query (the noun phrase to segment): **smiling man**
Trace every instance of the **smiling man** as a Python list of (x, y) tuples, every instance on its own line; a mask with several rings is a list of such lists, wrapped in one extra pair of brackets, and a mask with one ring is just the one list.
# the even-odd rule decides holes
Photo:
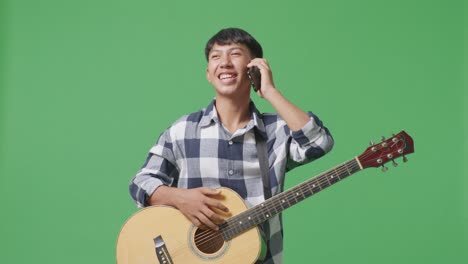
[[(285, 172), (320, 157), (332, 149), (333, 140), (328, 130), (314, 114), (305, 112), (286, 99), (275, 87), (268, 61), (264, 59), (261, 46), (249, 33), (237, 28), (228, 28), (220, 31), (209, 40), (205, 48), (205, 55), (208, 62), (206, 77), (215, 89), (215, 99), (205, 108), (199, 111), (182, 117), (162, 133), (156, 145), (152, 147), (146, 161), (141, 169), (131, 181), (130, 192), (139, 207), (154, 205), (169, 205), (179, 209), (195, 226), (205, 229), (217, 230), (225, 217), (230, 217), (229, 209), (217, 199), (220, 192), (215, 188), (228, 187), (237, 192), (245, 201), (248, 206), (254, 206), (264, 201), (267, 194), (264, 189), (256, 145), (258, 140), (267, 141), (267, 173), (270, 178), (268, 191), (274, 196), (283, 190)], [(280, 214), (260, 226), (267, 248), (265, 259), (256, 263), (282, 263), (283, 234)], [(250, 99), (251, 83), (247, 71), (253, 67), (257, 67), (261, 74), (261, 84), (257, 94), (273, 106), (278, 114), (261, 114)]]

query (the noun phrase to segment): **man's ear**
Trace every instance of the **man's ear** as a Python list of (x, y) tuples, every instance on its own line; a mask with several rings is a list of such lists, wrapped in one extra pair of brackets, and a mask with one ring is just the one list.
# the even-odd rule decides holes
[(211, 83), (211, 79), (208, 71), (208, 67), (206, 70), (206, 77), (208, 82)]

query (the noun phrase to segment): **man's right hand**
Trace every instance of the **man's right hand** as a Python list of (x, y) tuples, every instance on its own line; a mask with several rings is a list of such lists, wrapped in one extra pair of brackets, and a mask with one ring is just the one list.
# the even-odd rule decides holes
[(202, 229), (206, 229), (209, 228), (215, 231), (219, 230), (218, 225), (224, 222), (224, 217), (230, 216), (229, 210), (219, 200), (219, 196), (222, 195), (220, 190), (203, 187), (191, 189), (183, 189), (165, 186), (164, 185), (157, 188), (155, 192), (151, 196), (148, 201), (150, 205), (167, 205), (175, 207), (179, 210), (196, 226)]

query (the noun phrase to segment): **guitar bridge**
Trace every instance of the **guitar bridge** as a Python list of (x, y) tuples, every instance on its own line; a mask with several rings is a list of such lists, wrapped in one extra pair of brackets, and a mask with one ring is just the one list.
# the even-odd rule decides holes
[(154, 241), (156, 255), (158, 259), (160, 264), (173, 264), (173, 263), (168, 251), (167, 250), (165, 243), (161, 236), (158, 236), (152, 240)]

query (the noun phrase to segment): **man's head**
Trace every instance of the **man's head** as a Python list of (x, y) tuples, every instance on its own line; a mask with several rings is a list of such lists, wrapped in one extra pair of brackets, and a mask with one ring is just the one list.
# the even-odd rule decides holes
[(261, 46), (252, 36), (243, 30), (235, 28), (229, 28), (222, 30), (213, 36), (208, 42), (205, 49), (205, 53), (208, 63), (206, 73), (206, 78), (214, 87), (218, 96), (233, 98), (249, 97), (250, 93), (250, 81), (247, 75), (247, 66), (252, 59), (262, 57), (263, 53)]
[(221, 30), (212, 37), (207, 43), (205, 47), (205, 56), (208, 62), (209, 58), (209, 54), (215, 44), (222, 46), (232, 44), (242, 44), (246, 46), (250, 52), (252, 58), (263, 58), (263, 51), (261, 45), (247, 32), (241, 29), (237, 28), (227, 28)]

